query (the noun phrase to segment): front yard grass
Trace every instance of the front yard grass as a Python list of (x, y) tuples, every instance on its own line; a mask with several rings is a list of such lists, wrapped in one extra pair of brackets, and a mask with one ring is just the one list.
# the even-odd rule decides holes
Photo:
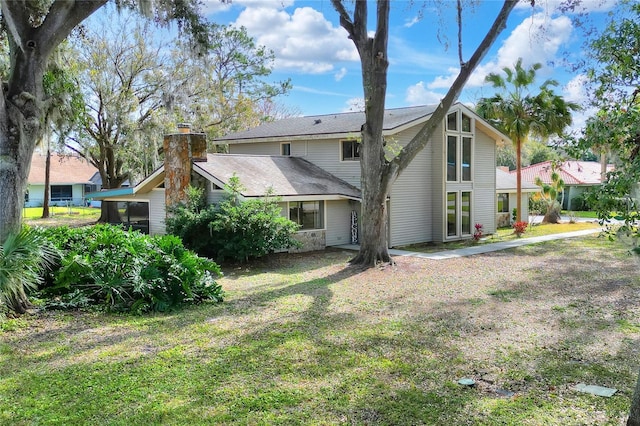
[[(140, 317), (88, 312), (47, 312), (5, 322), (0, 333), (0, 424), (101, 425), (229, 424), (496, 425), (620, 425), (626, 416), (639, 365), (640, 282), (636, 263), (624, 246), (593, 236), (540, 244), (491, 254), (440, 261), (399, 257), (397, 267), (377, 268), (362, 272), (345, 267), (352, 252), (337, 250), (304, 254), (274, 256), (252, 264), (227, 268), (221, 283), (227, 292), (224, 304), (198, 306), (171, 313)], [(571, 390), (578, 382), (619, 389), (610, 399)], [(475, 379), (474, 388), (456, 384), (463, 377)]]
[(471, 239), (447, 242), (434, 242), (415, 244), (397, 248), (403, 250), (429, 253), (441, 251), (458, 249), (472, 246), (482, 244), (494, 243), (522, 238), (528, 238), (589, 229), (593, 229), (602, 228), (596, 221), (591, 222), (578, 222), (572, 223), (566, 222), (555, 224), (530, 224), (526, 229), (525, 233), (520, 238), (515, 234), (513, 228), (499, 228), (495, 234), (485, 235), (478, 241)]

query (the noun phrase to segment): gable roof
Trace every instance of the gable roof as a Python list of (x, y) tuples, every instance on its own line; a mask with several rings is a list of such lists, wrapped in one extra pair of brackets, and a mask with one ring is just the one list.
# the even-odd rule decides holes
[[(597, 162), (583, 161), (566, 161), (561, 163), (558, 169), (561, 177), (566, 185), (597, 185), (601, 183), (601, 164)], [(522, 181), (535, 182), (535, 178), (539, 176), (544, 183), (551, 183), (551, 161), (544, 162), (535, 164), (522, 168)], [(614, 165), (607, 165), (607, 172), (614, 169)], [(515, 171), (511, 171), (510, 174), (515, 174)]]
[[(506, 171), (496, 168), (496, 190), (498, 193), (507, 192), (515, 192), (517, 188), (516, 176)], [(537, 192), (540, 188), (536, 185), (523, 179), (522, 184), (522, 192)]]
[(271, 187), (276, 196), (284, 197), (301, 196), (322, 196), (333, 195), (356, 199), (360, 199), (360, 190), (301, 157), (249, 155), (217, 154), (207, 154), (207, 162), (194, 162), (194, 170), (220, 186), (228, 184), (231, 178), (235, 174), (244, 188), (240, 193), (246, 197), (263, 197)]
[[(92, 178), (98, 170), (81, 157), (73, 155), (63, 155), (52, 152), (50, 164), (50, 185), (59, 185), (64, 184), (68, 185), (77, 184), (92, 184)], [(32, 185), (44, 185), (45, 181), (45, 171), (46, 155), (37, 152), (33, 154), (28, 179), (28, 183)]]
[[(362, 126), (365, 122), (365, 112), (350, 112), (331, 114), (287, 118), (262, 124), (249, 130), (234, 133), (215, 139), (216, 142), (233, 144), (234, 143), (243, 143), (277, 141), (288, 141), (302, 139), (354, 138), (360, 136)], [(406, 128), (426, 122), (438, 105), (428, 105), (389, 109), (385, 110), (383, 129), (383, 135), (393, 135)], [(473, 115), (481, 128), (492, 133), (499, 139), (509, 140), (507, 136), (503, 135), (472, 111), (460, 103), (455, 103), (450, 110), (461, 109), (467, 114)]]

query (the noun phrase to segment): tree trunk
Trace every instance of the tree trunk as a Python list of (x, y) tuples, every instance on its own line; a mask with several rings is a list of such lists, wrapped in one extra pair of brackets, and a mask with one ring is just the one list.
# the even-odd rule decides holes
[(49, 147), (47, 146), (46, 158), (45, 163), (45, 177), (44, 194), (43, 205), (42, 218), (44, 219), (50, 217), (49, 205), (51, 189), (50, 191), (50, 175), (51, 155)]
[(543, 223), (557, 224), (561, 220), (560, 211), (558, 206), (555, 206), (549, 209), (548, 209), (543, 218)]
[(517, 196), (516, 205), (516, 222), (522, 221), (522, 174), (521, 170), (522, 150), (522, 142), (519, 137), (516, 142), (516, 182), (516, 198)]
[(638, 378), (638, 379), (632, 399), (629, 417), (627, 422), (627, 426), (640, 426), (640, 372)]
[(120, 223), (121, 220), (118, 209), (118, 203), (114, 201), (101, 201), (101, 214), (99, 220), (98, 218), (98, 223)]

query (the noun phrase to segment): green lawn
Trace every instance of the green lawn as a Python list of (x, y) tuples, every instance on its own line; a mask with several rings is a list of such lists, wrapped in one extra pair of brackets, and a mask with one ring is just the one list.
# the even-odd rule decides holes
[[(428, 253), (440, 251), (457, 249), (482, 244), (486, 244), (507, 241), (519, 238), (511, 228), (503, 228), (498, 230), (495, 234), (486, 235), (479, 241), (475, 241), (471, 239), (441, 243), (436, 242), (416, 244), (397, 248), (410, 251), (424, 252)], [(582, 222), (570, 223), (566, 222), (557, 224), (537, 224), (528, 226), (525, 233), (520, 238), (527, 238), (569, 232), (578, 231), (586, 229), (593, 229), (602, 227), (598, 223), (590, 222)]]
[[(64, 207), (58, 206), (50, 206), (50, 215), (60, 217), (84, 217), (88, 218), (92, 217), (99, 218), (100, 214), (100, 209), (98, 208), (83, 207), (77, 206)], [(41, 218), (42, 216), (42, 207), (27, 207), (23, 209), (23, 218), (27, 220)]]
[[(635, 263), (628, 257), (627, 248), (594, 236), (529, 246), (494, 254), (441, 261), (399, 257), (397, 267), (377, 268), (362, 272), (344, 267), (352, 253), (339, 250), (297, 255), (278, 255), (254, 264), (226, 268), (222, 284), (228, 295), (221, 305), (202, 305), (177, 312), (140, 317), (101, 313), (51, 312), (0, 322), (0, 425), (201, 425), (224, 424), (252, 425), (341, 424), (374, 425), (620, 425), (624, 421), (638, 368), (637, 346), (640, 339), (639, 281)], [(612, 398), (604, 398), (576, 392), (572, 387), (581, 382), (619, 389)], [(456, 384), (463, 376), (475, 379), (476, 386), (469, 388)]]

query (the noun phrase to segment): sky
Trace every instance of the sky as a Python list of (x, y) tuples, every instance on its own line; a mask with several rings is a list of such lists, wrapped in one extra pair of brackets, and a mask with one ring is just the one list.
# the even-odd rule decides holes
[[(245, 27), (258, 44), (271, 49), (275, 55), (272, 77), (275, 81), (290, 79), (293, 87), (289, 94), (280, 101), (306, 115), (328, 114), (361, 109), (363, 95), (358, 55), (353, 43), (339, 24), (338, 15), (329, 0), (300, 1), (292, 0), (235, 0), (231, 3), (208, 0), (204, 3), (203, 13), (213, 22)], [(459, 68), (455, 0), (426, 1), (393, 0), (391, 7), (390, 25), (388, 85), (386, 107), (392, 108), (435, 103), (442, 99)], [(534, 8), (525, 0), (510, 14), (507, 27), (469, 80), (459, 100), (471, 104), (484, 96), (490, 96), (494, 90), (483, 81), (486, 75), (512, 65), (522, 56), (525, 67), (537, 62), (544, 66), (538, 73), (540, 85), (545, 79), (552, 78), (560, 83), (556, 91), (572, 102), (583, 102), (585, 98), (583, 87), (584, 76), (571, 70), (571, 65), (582, 57), (584, 35), (574, 22), (575, 15), (558, 12), (559, 0), (537, 0)], [(464, 60), (468, 59), (492, 23), (502, 5), (500, 0), (480, 1), (464, 12), (462, 39)], [(584, 0), (579, 10), (588, 12), (595, 25), (601, 25), (607, 13), (615, 4), (615, 0)], [(574, 117), (574, 127), (580, 127), (590, 112), (586, 111)], [(369, 13), (370, 29), (374, 30), (375, 6), (371, 5)]]

